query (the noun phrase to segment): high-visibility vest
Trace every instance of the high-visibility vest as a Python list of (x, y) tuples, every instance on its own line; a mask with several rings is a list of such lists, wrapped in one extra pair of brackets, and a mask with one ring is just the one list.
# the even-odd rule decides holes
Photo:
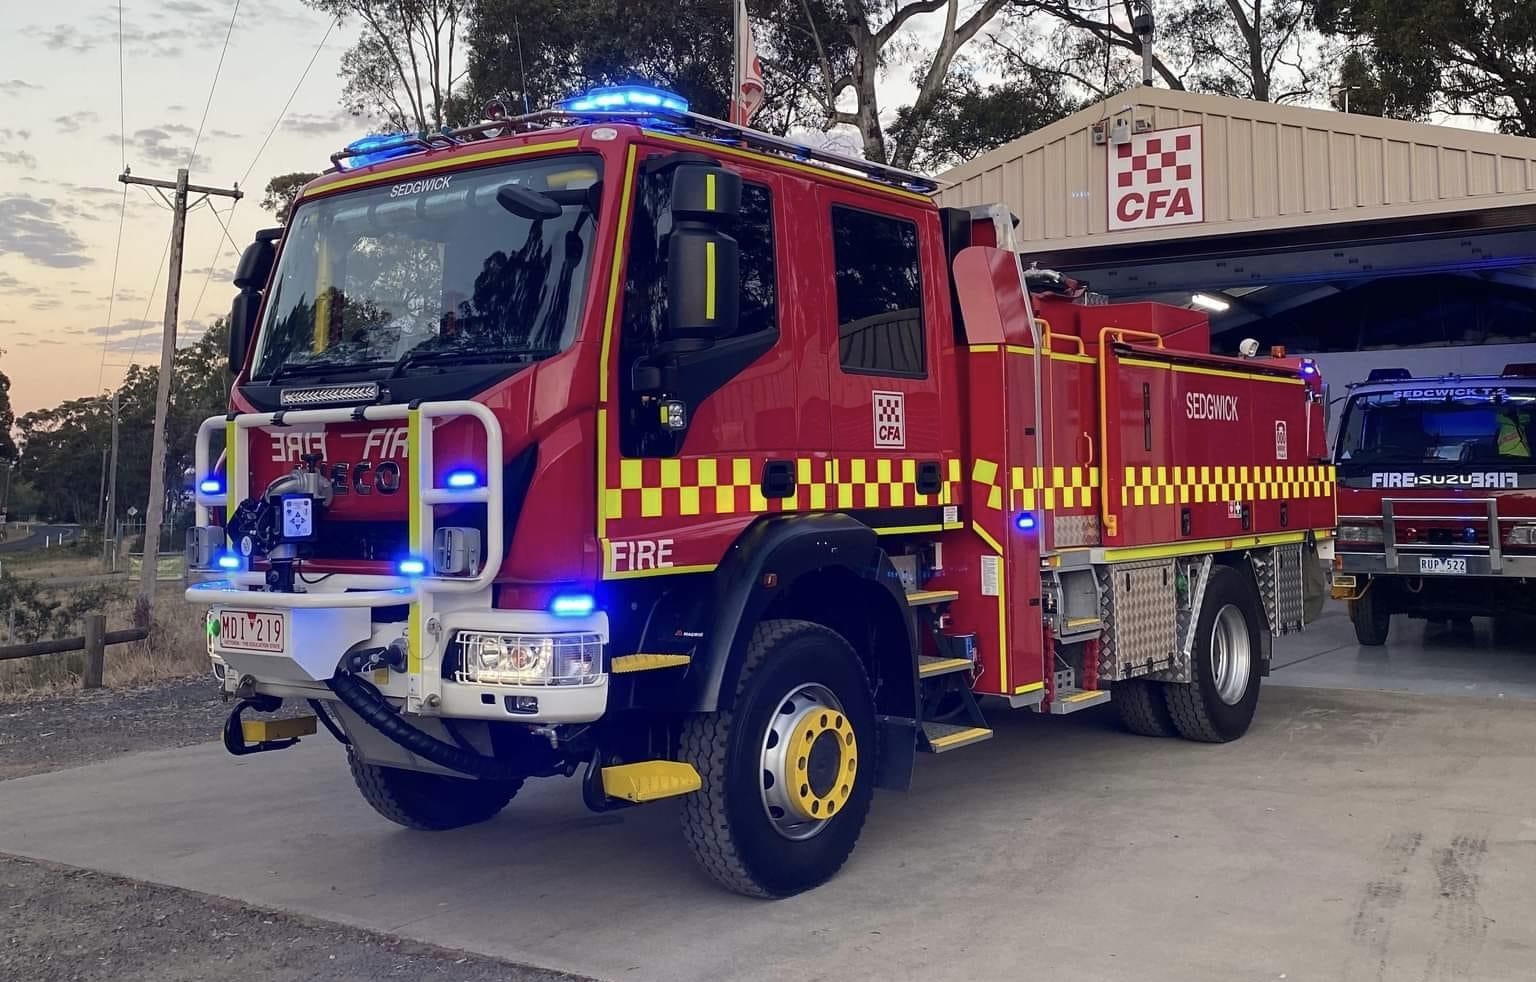
[(1532, 454), (1522, 424), (1511, 414), (1504, 414), (1500, 416), (1497, 440), (1497, 448), (1500, 456), (1529, 458)]

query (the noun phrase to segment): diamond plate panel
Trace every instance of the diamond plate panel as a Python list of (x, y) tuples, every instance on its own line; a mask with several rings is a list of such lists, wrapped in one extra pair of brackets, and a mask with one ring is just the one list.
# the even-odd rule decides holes
[(1101, 542), (1100, 529), (1100, 518), (1096, 515), (1070, 515), (1053, 517), (1054, 544), (1059, 548), (1066, 548), (1097, 545)]
[(1101, 647), (1100, 678), (1117, 681), (1169, 667), (1173, 659), (1177, 616), (1177, 591), (1175, 587), (1175, 561), (1160, 560), (1116, 565), (1103, 571), (1105, 582), (1102, 616), (1107, 628), (1105, 635), (1113, 641)]
[(1276, 619), (1271, 623), (1278, 625), (1278, 633), (1288, 633), (1302, 630), (1304, 620), (1304, 606), (1303, 547), (1299, 544), (1275, 548)]

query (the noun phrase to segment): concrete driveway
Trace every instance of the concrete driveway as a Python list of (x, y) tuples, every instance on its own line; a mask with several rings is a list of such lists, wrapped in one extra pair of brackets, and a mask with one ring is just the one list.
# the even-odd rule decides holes
[(913, 980), (1065, 978), (1110, 982), (1277, 980), (1515, 979), (1529, 977), (1536, 939), (1536, 708), (1531, 702), (1270, 687), (1249, 737), (1221, 748), (1121, 734), (1101, 710), (1062, 719), (1020, 714), (998, 720), (998, 739), (960, 753), (925, 760), (910, 794), (880, 794), (862, 844), (840, 877), (812, 894), (772, 904), (722, 894), (696, 872), (677, 832), (676, 806), (664, 804), (602, 817), (584, 812), (573, 782), (534, 782), (500, 819), (479, 828), (432, 836), (401, 831), (375, 816), (352, 791), (337, 747), (315, 738), (288, 752), (235, 761), (215, 746), (145, 754), (0, 784), (0, 851), (146, 879), (609, 980)]

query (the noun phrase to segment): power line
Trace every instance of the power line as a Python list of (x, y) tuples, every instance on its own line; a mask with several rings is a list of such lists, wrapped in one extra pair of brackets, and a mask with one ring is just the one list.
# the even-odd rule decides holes
[(231, 37), (240, 6), (240, 0), (235, 0), (234, 6), (224, 42), (216, 67), (202, 118), (190, 152), (186, 166), (190, 169), (195, 159), (195, 154), (207, 120)]
[(119, 224), (117, 234), (107, 312), (96, 391), (100, 392), (103, 384), (107, 353), (115, 301), (116, 287), (121, 251), (122, 237), (125, 223), (126, 209), (126, 201), (128, 189), (125, 184), (121, 199)]
[(271, 139), (281, 124), (299, 90), (316, 61), (331, 33), (340, 21), (339, 16), (331, 21), (290, 93), (281, 111), (264, 138), (250, 164), (241, 178), (239, 184), (244, 185)]
[[(223, 243), (227, 240), (236, 254), (240, 251), (230, 232), (227, 224), (210, 201), (209, 206), (210, 210), (221, 225), (225, 239), (216, 241), (216, 246), (212, 257), (208, 263), (204, 282), (199, 292), (197, 300), (192, 309), (192, 319), (196, 319), (200, 313), (202, 303), (213, 276), (215, 265), (222, 254)], [(230, 209), (229, 213), (231, 220), (235, 209), (238, 205), (240, 200), (236, 200)]]
[(125, 89), (123, 7), (122, 0), (118, 0), (118, 13), (119, 73), (120, 131), (120, 154), (123, 171), (127, 169), (126, 154), (126, 107)]

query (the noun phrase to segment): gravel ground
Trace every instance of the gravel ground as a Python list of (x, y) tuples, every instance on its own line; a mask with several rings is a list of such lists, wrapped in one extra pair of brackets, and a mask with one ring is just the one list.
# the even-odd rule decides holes
[(0, 978), (20, 982), (226, 982), (236, 978), (276, 982), (364, 982), (389, 979), (437, 982), (581, 982), (574, 976), (537, 970), (258, 908), (177, 889), (0, 855)]
[[(370, 982), (387, 979), (465, 982), (581, 982), (576, 978), (263, 909), (192, 892), (0, 854), (0, 980), (23, 982), (187, 982), (241, 978), (273, 982)], [(0, 703), (0, 780), (87, 764), (138, 751), (173, 748), (217, 740), (228, 709), (209, 678), (200, 676), (141, 688), (62, 693)]]
[(85, 764), (130, 752), (178, 747), (220, 739), (221, 727), (230, 707), (222, 702), (211, 675), (137, 688), (78, 691), (0, 702), (0, 780)]

